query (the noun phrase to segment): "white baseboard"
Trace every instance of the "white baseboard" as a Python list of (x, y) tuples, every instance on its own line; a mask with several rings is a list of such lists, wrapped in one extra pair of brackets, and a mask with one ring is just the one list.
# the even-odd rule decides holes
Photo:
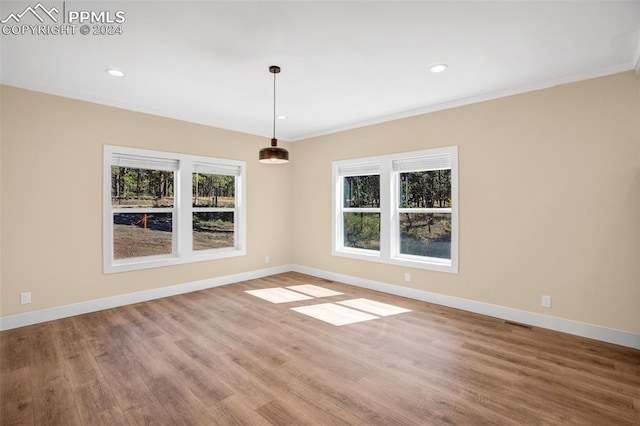
[(0, 331), (83, 314), (146, 301), (205, 289), (292, 271), (292, 265), (283, 265), (275, 267), (191, 282), (109, 297), (34, 311), (0, 317)]
[(304, 274), (400, 296), (459, 309), (538, 327), (562, 332), (638, 349), (640, 349), (640, 335), (631, 332), (540, 314), (447, 295), (385, 283), (298, 265), (293, 265), (292, 270)]
[(640, 349), (640, 335), (626, 331), (525, 311), (447, 295), (380, 282), (299, 265), (283, 265), (269, 268), (147, 290), (23, 313), (0, 317), (0, 331), (112, 308), (195, 291), (292, 271), (356, 286), (481, 314), (538, 327), (544, 328), (633, 348)]

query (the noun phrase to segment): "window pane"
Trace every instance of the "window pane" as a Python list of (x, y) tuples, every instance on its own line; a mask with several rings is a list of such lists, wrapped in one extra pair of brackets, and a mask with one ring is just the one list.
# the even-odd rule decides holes
[(120, 259), (167, 254), (172, 254), (172, 213), (127, 214), (113, 214), (113, 243), (114, 259)]
[(174, 172), (168, 171), (152, 170), (112, 166), (111, 169), (111, 190), (112, 206), (122, 208), (173, 207), (174, 199)]
[(196, 173), (192, 173), (192, 202), (194, 207), (235, 207), (235, 177), (231, 176)]
[(348, 212), (344, 213), (344, 247), (358, 248), (372, 250), (380, 250), (380, 213), (364, 213)]
[(234, 234), (234, 212), (195, 212), (193, 215), (193, 250), (207, 250), (207, 249), (235, 247)]
[(399, 192), (400, 196), (399, 207), (404, 208), (448, 208), (452, 207), (451, 198), (451, 169), (446, 170), (422, 171), (416, 172), (400, 173)]
[(380, 179), (379, 175), (368, 175), (366, 176), (352, 176), (344, 177), (343, 206), (347, 208), (376, 208), (380, 207)]
[(400, 213), (400, 253), (412, 255), (433, 257), (447, 259), (451, 259), (451, 214), (409, 213)]

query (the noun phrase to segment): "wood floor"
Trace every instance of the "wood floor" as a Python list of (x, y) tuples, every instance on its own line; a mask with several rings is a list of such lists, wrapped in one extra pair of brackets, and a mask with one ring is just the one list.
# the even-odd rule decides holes
[[(640, 351), (540, 329), (525, 329), (496, 319), (292, 273), (280, 275), (11, 330), (0, 333), (1, 425), (135, 425), (139, 424), (252, 425), (420, 425), (458, 424), (465, 425), (640, 425)], [(362, 297), (407, 308), (413, 312), (337, 327), (293, 311), (291, 307)], [(280, 304), (274, 304), (247, 294), (245, 290), (309, 283), (345, 293), (341, 296)]]

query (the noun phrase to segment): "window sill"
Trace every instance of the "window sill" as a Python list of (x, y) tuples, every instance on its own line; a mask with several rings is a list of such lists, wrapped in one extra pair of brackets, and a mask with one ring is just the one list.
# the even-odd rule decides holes
[(126, 259), (114, 262), (104, 265), (103, 273), (107, 274), (154, 268), (212, 260), (221, 259), (246, 255), (246, 250), (230, 249), (216, 249), (200, 252), (194, 252), (190, 257), (164, 256), (156, 256), (145, 258), (138, 258)]
[(437, 259), (424, 260), (411, 257), (401, 257), (383, 258), (379, 252), (369, 253), (365, 250), (333, 250), (332, 255), (337, 256), (360, 260), (370, 261), (407, 267), (418, 269), (430, 270), (454, 274), (458, 274), (458, 268), (451, 260)]

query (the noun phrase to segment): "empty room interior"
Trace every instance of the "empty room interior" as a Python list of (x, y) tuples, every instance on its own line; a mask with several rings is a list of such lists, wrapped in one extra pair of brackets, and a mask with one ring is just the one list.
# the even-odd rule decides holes
[(640, 423), (640, 1), (191, 2), (153, 1), (117, 2), (1, 1), (0, 11), (0, 425), (128, 425), (148, 424), (251, 425), (636, 425)]

